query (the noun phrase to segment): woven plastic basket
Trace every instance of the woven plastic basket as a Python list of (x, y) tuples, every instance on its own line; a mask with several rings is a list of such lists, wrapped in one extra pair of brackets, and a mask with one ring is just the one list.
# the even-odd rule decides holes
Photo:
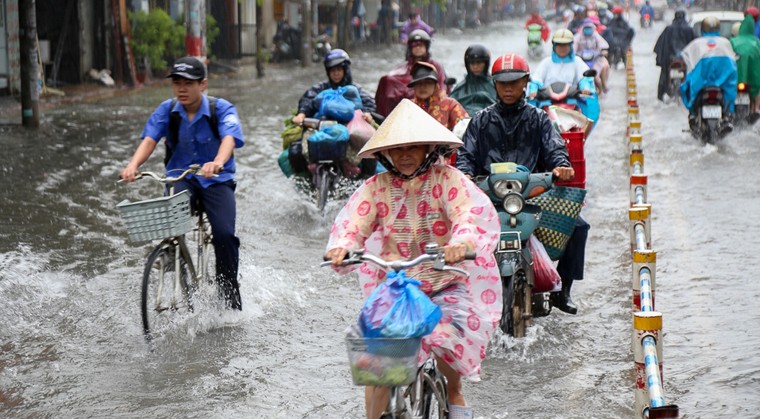
[(139, 242), (161, 239), (185, 234), (193, 229), (193, 221), (190, 208), (190, 195), (188, 191), (183, 191), (175, 195), (136, 202), (123, 201), (117, 205), (128, 230), (130, 241)]
[(555, 261), (560, 258), (575, 227), (576, 220), (581, 210), (586, 193), (586, 190), (579, 188), (560, 186), (555, 187), (527, 202), (541, 206), (542, 214), (538, 227), (534, 234), (543, 244), (550, 258)]
[(415, 379), (418, 367), (417, 360), (421, 342), (421, 338), (396, 339), (390, 338), (375, 338), (347, 337), (346, 340), (353, 381), (356, 385), (389, 387), (406, 385), (412, 383)]

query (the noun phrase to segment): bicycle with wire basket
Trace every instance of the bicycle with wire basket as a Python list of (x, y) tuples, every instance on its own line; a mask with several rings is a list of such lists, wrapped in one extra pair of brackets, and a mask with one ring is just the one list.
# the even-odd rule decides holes
[[(154, 338), (167, 332), (170, 326), (181, 318), (194, 311), (193, 296), (204, 281), (210, 284), (215, 281), (215, 272), (212, 268), (214, 253), (210, 224), (205, 213), (199, 207), (192, 213), (189, 191), (174, 193), (174, 185), (188, 175), (200, 173), (200, 165), (192, 165), (178, 177), (167, 177), (149, 171), (137, 173), (136, 179), (149, 178), (167, 186), (168, 195), (158, 198), (135, 202), (123, 201), (117, 205), (128, 230), (130, 241), (138, 242), (162, 240), (148, 255), (143, 274), (141, 297), (141, 309), (143, 329), (146, 340), (150, 343)], [(195, 260), (191, 255), (189, 242), (196, 247)], [(188, 241), (185, 236), (192, 232)]]
[[(388, 387), (390, 393), (388, 403), (379, 419), (409, 419), (448, 418), (448, 403), (447, 380), (437, 366), (437, 362), (434, 357), (428, 357), (422, 366), (418, 367), (417, 360), (422, 338), (366, 338), (361, 336), (346, 336), (347, 348), (354, 384), (362, 386)], [(405, 276), (405, 270), (425, 262), (432, 262), (432, 269), (440, 271), (453, 271), (469, 277), (469, 272), (445, 264), (443, 249), (433, 244), (427, 244), (425, 248), (425, 253), (412, 260), (387, 261), (370, 254), (365, 254), (363, 250), (349, 252), (348, 257), (343, 261), (343, 265), (357, 264), (370, 262), (386, 270), (393, 270), (399, 275)], [(475, 260), (475, 252), (468, 252), (464, 259)], [(320, 266), (329, 266), (332, 262), (323, 262)]]

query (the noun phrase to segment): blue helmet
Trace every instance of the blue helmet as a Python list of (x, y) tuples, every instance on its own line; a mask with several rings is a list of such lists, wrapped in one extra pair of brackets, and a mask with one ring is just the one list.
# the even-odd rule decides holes
[(326, 70), (330, 69), (343, 64), (344, 68), (351, 64), (351, 61), (349, 56), (344, 50), (340, 49), (333, 49), (326, 54), (324, 60), (324, 66)]

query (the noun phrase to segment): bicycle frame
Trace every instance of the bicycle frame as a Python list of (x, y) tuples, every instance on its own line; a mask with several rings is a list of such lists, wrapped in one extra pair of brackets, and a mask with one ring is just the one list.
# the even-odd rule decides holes
[[(144, 334), (149, 343), (152, 341), (156, 323), (161, 323), (156, 313), (160, 314), (166, 311), (182, 311), (183, 307), (189, 312), (194, 312), (192, 297), (194, 291), (198, 289), (202, 278), (212, 280), (208, 266), (211, 254), (210, 249), (212, 245), (210, 225), (204, 212), (198, 208), (192, 216), (195, 220), (193, 230), (193, 239), (197, 244), (196, 258), (192, 256), (185, 238), (186, 233), (163, 239), (148, 255), (143, 275), (142, 298), (142, 310)], [(168, 194), (173, 197), (175, 184), (189, 174), (200, 172), (200, 165), (193, 165), (176, 178), (162, 176), (152, 172), (141, 172), (137, 174), (136, 179), (148, 177), (167, 186)], [(173, 278), (166, 277), (173, 274)]]

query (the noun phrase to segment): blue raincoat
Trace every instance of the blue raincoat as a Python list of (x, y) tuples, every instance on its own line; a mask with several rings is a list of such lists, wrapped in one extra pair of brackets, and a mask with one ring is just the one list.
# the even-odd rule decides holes
[(729, 40), (714, 34), (709, 33), (692, 41), (685, 47), (681, 54), (687, 67), (687, 75), (680, 88), (681, 97), (685, 106), (694, 114), (693, 108), (700, 91), (707, 86), (719, 86), (722, 91), (724, 108), (733, 113), (734, 107), (734, 102), (737, 92), (737, 84), (738, 76), (735, 55)]

